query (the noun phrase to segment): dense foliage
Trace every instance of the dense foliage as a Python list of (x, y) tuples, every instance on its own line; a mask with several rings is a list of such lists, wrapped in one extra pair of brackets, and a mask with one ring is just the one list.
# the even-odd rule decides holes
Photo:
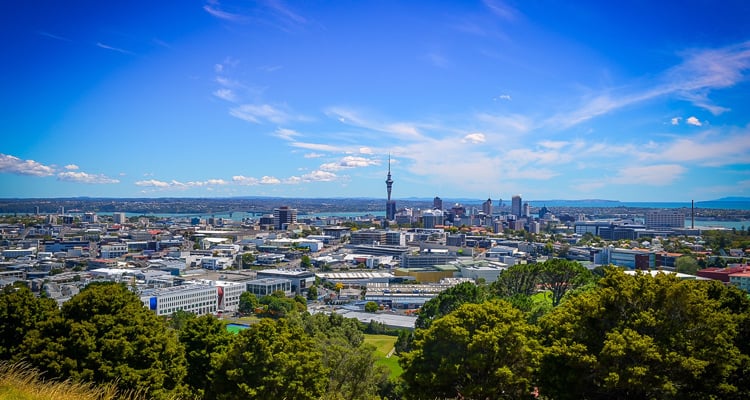
[(501, 300), (477, 304), (467, 303), (445, 316), (434, 321), (427, 329), (417, 331), (413, 351), (405, 354), (401, 360), (404, 371), (403, 377), (408, 389), (408, 397), (418, 399), (453, 398), (480, 399), (512, 399), (530, 397), (532, 378), (540, 348), (535, 336), (535, 328), (526, 323), (524, 316), (508, 303)]
[(165, 322), (144, 306), (136, 295), (120, 284), (110, 283), (90, 285), (64, 304), (59, 312), (38, 324), (37, 329), (30, 330), (22, 343), (18, 358), (25, 358), (35, 367), (55, 377), (100, 383), (116, 381), (119, 387), (128, 390), (145, 390), (149, 398), (165, 398), (182, 393), (183, 380), (186, 374), (185, 352), (174, 331), (166, 329)]
[(148, 398), (216, 399), (261, 398), (360, 400), (407, 398), (418, 399), (452, 398), (473, 399), (529, 398), (535, 392), (545, 399), (608, 399), (657, 398), (661, 399), (750, 398), (750, 302), (746, 293), (713, 281), (681, 281), (667, 274), (629, 276), (614, 267), (601, 270), (599, 281), (576, 263), (556, 260), (534, 265), (517, 265), (503, 272), (492, 285), (461, 284), (441, 294), (423, 306), (414, 332), (400, 331), (396, 347), (404, 372), (398, 380), (388, 379), (388, 370), (375, 359), (374, 348), (364, 342), (364, 333), (386, 328), (374, 323), (365, 325), (337, 314), (307, 314), (302, 297), (287, 298), (278, 292), (258, 300), (243, 295), (243, 307), (266, 317), (237, 335), (228, 333), (224, 322), (214, 317), (176, 313), (169, 321), (153, 315), (127, 287), (119, 284), (92, 284), (59, 308), (52, 301), (35, 297), (26, 287), (7, 287), (0, 292), (0, 356), (8, 360), (24, 360), (48, 377), (116, 385), (118, 391), (139, 390)]

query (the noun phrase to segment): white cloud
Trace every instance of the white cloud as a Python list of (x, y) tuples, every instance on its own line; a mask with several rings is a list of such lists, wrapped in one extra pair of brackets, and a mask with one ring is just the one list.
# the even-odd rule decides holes
[(508, 21), (512, 21), (516, 19), (519, 12), (502, 1), (496, 0), (484, 0), (483, 2), (487, 8), (489, 8), (492, 13), (497, 16)]
[(682, 118), (680, 117), (675, 117), (671, 119), (671, 124), (674, 125), (679, 125), (680, 122)]
[(265, 120), (276, 123), (285, 123), (291, 118), (287, 113), (267, 104), (262, 104), (258, 105), (254, 104), (244, 104), (230, 110), (230, 115), (253, 123), (261, 123), (261, 120)]
[(214, 90), (213, 95), (224, 100), (232, 102), (238, 101), (236, 96), (232, 90), (227, 88), (221, 88), (221, 89)]
[(135, 185), (143, 187), (153, 187), (162, 190), (174, 189), (179, 190), (185, 190), (197, 187), (209, 187), (226, 185), (230, 183), (222, 179), (209, 179), (205, 181), (194, 181), (182, 182), (175, 180), (168, 182), (152, 179), (135, 182)]
[(113, 179), (101, 174), (90, 174), (83, 172), (68, 171), (66, 172), (62, 172), (57, 174), (58, 179), (62, 181), (66, 181), (82, 183), (95, 184), (112, 184), (121, 182), (117, 179)]
[(691, 116), (686, 119), (686, 123), (690, 125), (697, 126), (699, 127), (703, 125), (701, 121), (697, 118), (695, 116)]
[(100, 48), (117, 52), (128, 55), (134, 55), (136, 54), (132, 52), (121, 48), (115, 47), (101, 43), (102, 42), (98, 42), (97, 41), (96, 46)]
[(263, 176), (259, 182), (261, 184), (269, 185), (273, 184), (277, 184), (281, 183), (281, 181), (275, 177), (271, 176)]
[(370, 159), (362, 157), (352, 156), (346, 156), (337, 162), (331, 163), (327, 163), (320, 166), (320, 170), (325, 171), (338, 171), (344, 169), (358, 168), (371, 166), (380, 164), (379, 160)]
[(326, 182), (335, 180), (338, 176), (336, 174), (325, 171), (317, 170), (310, 173), (302, 175), (302, 180), (308, 182)]
[(54, 175), (55, 171), (54, 168), (37, 162), (33, 160), (22, 160), (17, 157), (0, 153), (0, 173), (9, 173), (13, 174), (37, 176), (41, 177)]
[(344, 148), (326, 144), (309, 143), (301, 142), (291, 142), (290, 145), (294, 147), (301, 148), (309, 150), (317, 151), (334, 152), (343, 152), (347, 151)]
[(259, 184), (259, 180), (256, 178), (252, 177), (248, 177), (240, 175), (237, 175), (232, 177), (232, 181), (238, 184), (243, 185), (251, 186)]
[(467, 134), (462, 140), (462, 142), (466, 143), (477, 144), (483, 143), (487, 140), (486, 139), (485, 135), (482, 133), (470, 133), (472, 134)]
[(223, 11), (217, 8), (210, 5), (206, 5), (202, 8), (211, 15), (217, 18), (228, 21), (235, 22), (241, 22), (245, 20), (245, 17), (239, 14), (231, 13)]
[(78, 170), (79, 168), (80, 167), (74, 164), (69, 164), (64, 167), (64, 169), (71, 171), (74, 170)]
[(493, 100), (497, 101), (498, 100), (511, 101), (512, 99), (510, 95), (506, 94), (502, 94), (493, 98)]
[(224, 66), (221, 64), (218, 63), (214, 65), (214, 71), (217, 73), (222, 73), (224, 69)]
[(365, 154), (369, 155), (373, 154), (373, 150), (371, 148), (367, 147), (360, 147), (359, 152), (361, 154)]
[(324, 154), (318, 153), (314, 153), (307, 153), (302, 157), (310, 159), (311, 158), (319, 158), (324, 157)]
[(300, 133), (295, 131), (291, 129), (282, 128), (278, 128), (275, 132), (275, 136), (285, 140), (292, 141), (295, 137), (302, 136)]
[(750, 128), (743, 128), (732, 132), (716, 131), (703, 132), (697, 135), (686, 137), (680, 137), (671, 142), (663, 143), (658, 148), (651, 152), (636, 152), (632, 153), (644, 160), (699, 163), (706, 166), (719, 166), (735, 164), (747, 164), (750, 152)]
[(661, 186), (670, 184), (686, 172), (686, 168), (676, 164), (663, 164), (657, 165), (633, 167), (627, 167), (620, 170), (617, 176), (611, 179), (611, 183), (622, 184), (631, 184), (640, 185)]
[(153, 179), (149, 180), (136, 181), (134, 185), (145, 187), (167, 188), (171, 185), (167, 182), (166, 182)]

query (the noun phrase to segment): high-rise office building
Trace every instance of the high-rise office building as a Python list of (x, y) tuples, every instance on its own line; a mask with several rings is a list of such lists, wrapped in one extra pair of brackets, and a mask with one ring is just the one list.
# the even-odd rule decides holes
[(482, 211), (485, 215), (490, 216), (491, 216), (493, 212), (493, 208), (492, 201), (489, 197), (482, 205)]
[(393, 181), (391, 176), (390, 161), (390, 156), (389, 154), (388, 165), (388, 169), (387, 178), (385, 182), (387, 187), (386, 217), (386, 222), (394, 220), (396, 211), (396, 206), (395, 201), (391, 201), (391, 196)]
[(656, 228), (683, 228), (685, 225), (685, 213), (677, 211), (664, 210), (666, 211), (655, 211), (646, 213), (645, 218), (645, 224), (648, 229)]
[(524, 203), (523, 210), (523, 216), (528, 218), (529, 217), (531, 216), (531, 209), (529, 203), (527, 202), (528, 203)]
[(512, 197), (511, 210), (511, 214), (517, 216), (517, 217), (521, 217), (523, 212), (522, 205), (522, 199), (520, 195), (515, 195)]
[(285, 230), (288, 224), (293, 224), (297, 222), (297, 209), (293, 209), (286, 206), (282, 206), (273, 210), (274, 229), (279, 230)]
[(443, 202), (441, 198), (436, 196), (433, 200), (433, 209), (439, 210), (443, 210)]

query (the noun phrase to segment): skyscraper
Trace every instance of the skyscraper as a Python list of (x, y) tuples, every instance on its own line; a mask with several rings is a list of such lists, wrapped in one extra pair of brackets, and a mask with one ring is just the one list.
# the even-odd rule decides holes
[(493, 211), (493, 207), (491, 198), (488, 198), (487, 201), (482, 204), (482, 211), (485, 215), (490, 216), (492, 215)]
[(274, 228), (277, 230), (284, 230), (288, 224), (293, 224), (297, 222), (297, 209), (293, 209), (286, 206), (282, 206), (273, 210), (273, 214)]
[(522, 200), (521, 195), (515, 195), (512, 197), (511, 210), (511, 214), (517, 216), (517, 217), (521, 217), (523, 213), (522, 204)]
[(433, 209), (439, 210), (443, 210), (443, 202), (441, 198), (436, 196), (433, 200)]
[(388, 165), (388, 171), (387, 178), (385, 182), (387, 187), (387, 192), (386, 215), (386, 221), (390, 221), (394, 220), (396, 211), (396, 206), (395, 201), (391, 201), (391, 196), (393, 181), (391, 176), (390, 161), (390, 156), (389, 154)]

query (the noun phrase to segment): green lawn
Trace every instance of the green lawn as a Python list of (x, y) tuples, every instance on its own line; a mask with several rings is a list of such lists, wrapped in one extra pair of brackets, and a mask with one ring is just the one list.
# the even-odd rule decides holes
[(375, 346), (376, 350), (377, 364), (384, 365), (391, 371), (391, 378), (396, 378), (400, 376), (403, 371), (401, 367), (398, 363), (398, 356), (394, 354), (390, 357), (386, 357), (394, 348), (397, 337), (395, 336), (381, 335), (365, 334), (365, 343)]

